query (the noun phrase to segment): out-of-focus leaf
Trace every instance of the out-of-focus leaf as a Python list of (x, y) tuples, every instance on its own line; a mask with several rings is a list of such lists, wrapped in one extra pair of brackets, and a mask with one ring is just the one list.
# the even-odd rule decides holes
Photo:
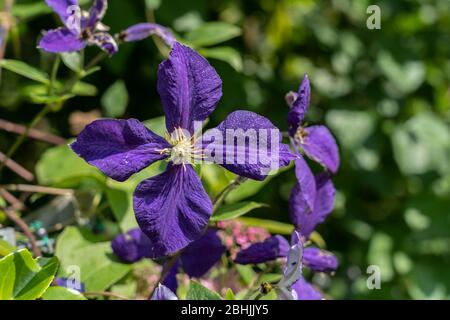
[(271, 220), (260, 219), (256, 218), (241, 217), (237, 219), (246, 225), (263, 228), (273, 234), (290, 235), (294, 230), (294, 226), (290, 224), (280, 222)]
[(8, 255), (0, 260), (0, 300), (33, 300), (39, 298), (50, 285), (58, 268), (58, 260), (56, 257), (50, 258), (40, 258), (34, 259), (28, 250), (23, 249)]
[(222, 300), (220, 296), (220, 295), (215, 292), (208, 289), (199, 283), (195, 281), (191, 281), (190, 284), (187, 294), (186, 299), (189, 300)]
[(42, 297), (43, 300), (87, 300), (81, 293), (75, 290), (69, 289), (68, 288), (55, 286), (56, 287), (49, 287), (45, 292)]
[(122, 80), (118, 80), (107, 89), (103, 96), (101, 100), (102, 105), (105, 115), (109, 117), (118, 117), (122, 116), (125, 112), (129, 99), (128, 92), (124, 82)]
[(49, 78), (47, 74), (29, 65), (24, 62), (17, 60), (6, 59), (2, 59), (0, 62), (0, 67), (15, 73), (32, 80), (46, 84), (50, 83), (49, 82)]
[(214, 222), (234, 219), (244, 215), (253, 210), (267, 205), (259, 203), (253, 202), (242, 202), (238, 203), (232, 204), (227, 204), (219, 208), (214, 214), (211, 219), (212, 222)]
[(70, 69), (75, 72), (78, 72), (82, 70), (82, 62), (83, 64), (82, 58), (80, 53), (76, 52), (68, 52), (66, 53), (61, 53), (61, 57), (64, 64)]
[(138, 226), (135, 218), (134, 213), (132, 202), (132, 193), (127, 191), (118, 189), (108, 188), (106, 191), (107, 198), (112, 211), (122, 231), (125, 232)]
[(242, 71), (243, 64), (241, 55), (238, 51), (231, 47), (216, 47), (212, 48), (202, 49), (199, 52), (205, 57), (220, 60), (226, 62), (238, 72)]
[(187, 34), (185, 38), (190, 44), (196, 47), (210, 46), (229, 40), (238, 36), (241, 34), (241, 29), (234, 25), (224, 22), (211, 22), (200, 25), (200, 27), (195, 29)]
[(226, 292), (225, 296), (225, 300), (236, 300), (233, 290), (230, 287)]
[(255, 279), (256, 279), (257, 275), (253, 269), (250, 265), (242, 265), (236, 264), (235, 266), (239, 274), (244, 282), (248, 285), (252, 284)]
[(394, 275), (392, 259), (392, 248), (393, 244), (392, 239), (389, 235), (379, 232), (375, 233), (371, 240), (369, 248), (368, 255), (367, 259), (369, 264), (378, 266), (382, 270), (381, 275), (382, 281), (390, 281)]
[(6, 256), (11, 253), (15, 251), (16, 249), (17, 248), (8, 242), (2, 239), (0, 239), (0, 257), (2, 256)]
[(167, 131), (165, 123), (165, 117), (163, 116), (159, 117), (158, 117), (144, 121), (145, 126), (155, 133), (163, 137)]

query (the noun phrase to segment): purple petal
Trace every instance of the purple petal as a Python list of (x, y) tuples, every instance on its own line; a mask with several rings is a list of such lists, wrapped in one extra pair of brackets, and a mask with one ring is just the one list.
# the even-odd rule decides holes
[(254, 264), (263, 263), (269, 261), (276, 260), (277, 258), (286, 257), (290, 248), (288, 241), (284, 237), (277, 235), (269, 238), (263, 242), (254, 244), (247, 248), (240, 251), (237, 255), (234, 261), (239, 264), (245, 265), (250, 264)]
[(143, 231), (150, 239), (152, 243), (152, 254), (153, 258), (165, 256), (173, 254), (199, 238), (207, 225), (212, 212), (212, 204), (192, 166), (169, 165), (165, 173), (144, 181), (136, 189), (134, 195), (134, 209), (138, 223)]
[(177, 259), (172, 267), (169, 271), (164, 280), (162, 284), (168, 288), (173, 292), (177, 292), (178, 284), (176, 276), (178, 273), (180, 265), (180, 259)]
[(324, 126), (314, 126), (305, 128), (306, 136), (301, 146), (306, 155), (311, 159), (319, 163), (333, 174), (337, 172), (340, 163), (338, 147), (336, 141), (328, 129)]
[(77, 6), (79, 1), (75, 0), (45, 0), (45, 1), (49, 7), (53, 9), (53, 11), (59, 15), (61, 19), (61, 21), (65, 24), (69, 15), (70, 15), (70, 10), (68, 10), (70, 6)]
[(114, 38), (109, 34), (105, 32), (99, 32), (93, 35), (93, 44), (97, 45), (100, 48), (111, 56), (118, 52), (118, 46)]
[(310, 98), (311, 92), (310, 83), (307, 75), (306, 74), (301, 84), (298, 92), (298, 96), (296, 98), (292, 103), (291, 109), (288, 115), (289, 133), (293, 138), (299, 126), (303, 123), (304, 119), (309, 107), (310, 103)]
[(287, 258), (286, 265), (283, 271), (283, 276), (278, 285), (283, 288), (289, 288), (296, 282), (301, 278), (302, 274), (303, 246), (303, 242), (300, 234), (296, 231), (294, 231), (291, 237), (291, 245), (289, 250), (287, 254)]
[(174, 292), (173, 293), (170, 289), (165, 286), (161, 284), (159, 284), (152, 296), (151, 299), (152, 300), (178, 300), (178, 299)]
[(50, 30), (44, 34), (43, 38), (40, 41), (38, 47), (48, 52), (56, 53), (65, 52), (69, 52), (78, 51), (86, 47), (86, 42), (80, 39), (78, 35), (66, 28), (57, 28), (59, 29)]
[(121, 234), (117, 236), (112, 240), (111, 245), (113, 251), (116, 256), (121, 260), (125, 262), (132, 263), (140, 260), (145, 257), (149, 255), (149, 248), (151, 247), (151, 243), (147, 236), (138, 228), (130, 230), (125, 234)]
[(89, 12), (88, 25), (91, 28), (95, 28), (96, 24), (103, 19), (104, 16), (107, 10), (108, 4), (107, 0), (94, 0), (94, 2)]
[(160, 64), (158, 72), (158, 91), (161, 97), (166, 117), (166, 125), (169, 132), (173, 132), (175, 128), (180, 127), (193, 133), (193, 121), (204, 121), (214, 110), (222, 95), (222, 81), (214, 69), (206, 59), (190, 48), (175, 42), (169, 58)]
[(206, 234), (199, 239), (192, 243), (182, 252), (181, 257), (182, 265), (185, 272), (191, 277), (201, 277), (209, 271), (221, 258), (225, 251), (225, 247), (214, 229), (209, 229)]
[(207, 131), (203, 138), (203, 142), (206, 161), (215, 163), (238, 175), (256, 180), (264, 180), (272, 172), (288, 165), (295, 157), (291, 152), (288, 145), (282, 143), (282, 136), (279, 130), (266, 118), (252, 112), (246, 111), (235, 111), (228, 116), (217, 128)]
[(321, 293), (316, 289), (315, 289), (313, 285), (308, 282), (302, 277), (293, 285), (292, 284), (292, 288), (296, 295), (297, 300), (322, 300), (323, 298)]
[(334, 200), (336, 191), (330, 177), (326, 173), (322, 173), (316, 176), (315, 183), (317, 189), (313, 212), (311, 213), (304, 203), (303, 199), (300, 197), (295, 197), (295, 190), (291, 196), (290, 203), (290, 215), (293, 222), (297, 229), (305, 238), (309, 238), (310, 234), (315, 230), (316, 226), (324, 221), (328, 214), (332, 212), (334, 205)]
[(128, 42), (139, 41), (153, 35), (157, 35), (159, 37), (165, 42), (167, 46), (172, 47), (176, 40), (172, 32), (167, 28), (155, 23), (140, 23), (130, 27), (121, 33), (121, 37), (124, 41)]
[(80, 292), (85, 292), (85, 287), (84, 283), (82, 283), (73, 278), (67, 278), (55, 277), (52, 283), (52, 286), (57, 286), (66, 288), (79, 291)]
[(166, 148), (171, 146), (165, 140), (152, 132), (136, 119), (122, 120), (104, 119), (95, 121), (89, 125), (81, 132), (76, 141), (71, 146), (75, 153), (76, 153), (91, 165), (95, 166), (99, 169), (106, 175), (117, 181), (124, 181), (134, 174), (140, 171), (148, 166), (158, 160), (164, 159), (166, 155), (161, 155), (159, 150)]
[(325, 251), (319, 249), (314, 247), (304, 248), (303, 261), (304, 265), (316, 272), (332, 272), (337, 269), (339, 264), (337, 259), (332, 253)]
[(291, 193), (289, 203), (290, 207), (291, 219), (294, 225), (297, 224), (296, 220), (296, 216), (298, 212), (305, 213), (310, 213), (313, 211), (315, 202), (316, 194), (316, 184), (314, 176), (311, 170), (306, 162), (302, 156), (299, 156), (295, 162), (295, 170), (297, 181), (297, 183), (294, 187)]

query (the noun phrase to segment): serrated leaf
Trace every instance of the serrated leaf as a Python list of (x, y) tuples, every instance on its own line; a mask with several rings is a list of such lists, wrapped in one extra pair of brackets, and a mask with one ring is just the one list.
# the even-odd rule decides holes
[(209, 46), (217, 44), (239, 36), (241, 33), (241, 29), (234, 25), (224, 22), (210, 22), (204, 24), (190, 32), (186, 36), (186, 40), (192, 45), (198, 47)]
[(87, 300), (81, 293), (75, 290), (69, 289), (68, 288), (55, 286), (56, 287), (49, 287), (43, 295), (42, 298), (44, 300)]
[(276, 221), (263, 219), (253, 218), (242, 217), (242, 218), (237, 219), (246, 225), (251, 226), (263, 228), (270, 232), (274, 234), (289, 235), (294, 231), (294, 226), (290, 224), (280, 222)]
[(243, 65), (242, 57), (238, 51), (231, 47), (215, 47), (213, 48), (206, 48), (199, 51), (204, 57), (209, 58), (215, 59), (226, 62), (238, 72), (242, 71)]
[(214, 214), (211, 219), (212, 222), (222, 221), (234, 219), (242, 216), (250, 212), (255, 209), (263, 207), (268, 205), (254, 202), (239, 202), (241, 203), (228, 204), (224, 205), (217, 210)]
[(222, 300), (220, 296), (220, 295), (215, 292), (210, 290), (199, 283), (195, 281), (191, 281), (190, 284), (189, 288), (187, 293), (186, 300)]
[(8, 255), (0, 260), (0, 300), (33, 300), (41, 297), (50, 285), (58, 268), (58, 260), (56, 257), (50, 258), (40, 258), (34, 259), (28, 250), (23, 249)]
[(46, 84), (50, 83), (49, 82), (49, 78), (47, 74), (31, 66), (24, 62), (16, 60), (6, 59), (2, 59), (0, 62), (0, 67), (15, 73), (32, 80)]
[(122, 116), (125, 112), (129, 99), (128, 92), (126, 88), (125, 83), (121, 80), (119, 80), (109, 87), (102, 97), (101, 102), (105, 115), (109, 117), (118, 117)]

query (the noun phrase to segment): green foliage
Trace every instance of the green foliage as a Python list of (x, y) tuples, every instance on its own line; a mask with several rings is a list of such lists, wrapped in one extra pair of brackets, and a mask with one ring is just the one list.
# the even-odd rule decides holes
[(107, 89), (103, 96), (101, 100), (104, 112), (107, 117), (119, 117), (123, 115), (125, 111), (128, 104), (129, 99), (128, 92), (126, 88), (125, 84), (122, 80), (118, 80)]
[(190, 284), (187, 294), (186, 299), (189, 300), (221, 300), (221, 296), (216, 293), (210, 290), (203, 286), (199, 283), (195, 281), (191, 281)]
[(223, 206), (218, 209), (214, 214), (211, 219), (212, 222), (231, 220), (237, 218), (246, 214), (255, 209), (265, 206), (266, 205), (254, 202), (240, 202), (242, 203), (228, 204)]
[(29, 65), (24, 62), (18, 60), (2, 59), (0, 62), (0, 67), (15, 73), (32, 80), (46, 84), (50, 83), (48, 75), (41, 71)]
[(195, 47), (212, 46), (236, 37), (241, 34), (240, 28), (228, 23), (222, 22), (209, 22), (201, 25), (197, 28), (189, 32), (185, 37), (188, 42)]
[(56, 287), (58, 286), (54, 287), (51, 287), (46, 290), (42, 297), (43, 300), (87, 300), (80, 292), (62, 287)]

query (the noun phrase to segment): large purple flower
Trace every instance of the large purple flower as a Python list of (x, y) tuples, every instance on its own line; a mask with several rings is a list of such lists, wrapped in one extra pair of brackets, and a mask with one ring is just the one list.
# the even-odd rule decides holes
[(311, 88), (309, 80), (306, 74), (297, 92), (291, 92), (286, 96), (286, 100), (291, 109), (288, 115), (289, 133), (293, 145), (299, 152), (299, 157), (296, 161), (296, 174), (298, 182), (296, 190), (303, 199), (306, 209), (312, 212), (314, 209), (316, 194), (316, 188), (313, 174), (305, 161), (301, 156), (300, 152), (304, 154), (312, 160), (322, 165), (326, 170), (332, 174), (336, 173), (340, 165), (339, 150), (336, 141), (328, 129), (324, 126), (319, 125), (307, 127), (304, 126), (304, 120), (310, 105)]
[[(220, 150), (210, 153), (211, 147), (202, 138), (196, 139), (196, 123), (203, 121), (213, 112), (221, 97), (222, 82), (215, 70), (204, 58), (190, 48), (175, 42), (169, 58), (160, 65), (158, 72), (158, 89), (166, 116), (166, 127), (169, 133), (165, 139), (152, 132), (137, 120), (118, 120), (110, 119), (98, 120), (87, 126), (71, 146), (74, 151), (87, 162), (95, 166), (112, 179), (123, 181), (156, 161), (166, 159), (169, 163), (165, 172), (142, 182), (135, 190), (133, 204), (138, 224), (151, 241), (151, 256), (155, 258), (173, 254), (199, 238), (205, 229), (212, 213), (213, 206), (192, 165), (195, 161), (202, 160), (207, 149), (209, 160), (212, 153), (216, 158)], [(278, 133), (278, 140), (265, 150), (270, 159), (275, 159), (278, 167), (287, 165), (294, 157), (290, 152), (288, 146), (281, 143), (281, 136), (278, 130), (269, 120), (254, 113), (245, 111), (235, 111), (213, 131), (224, 137), (231, 132), (238, 132), (231, 142), (232, 149), (242, 141), (246, 141), (244, 128), (250, 127), (262, 136), (269, 136)], [(274, 161), (250, 161), (246, 156), (244, 162), (230, 163), (221, 157), (216, 163), (241, 176), (260, 180), (265, 179)], [(244, 155), (253, 155), (257, 150), (247, 148)], [(223, 141), (221, 147), (225, 149)]]
[(60, 17), (65, 27), (47, 31), (39, 42), (39, 47), (48, 52), (57, 53), (78, 51), (84, 48), (88, 45), (95, 45), (99, 47), (110, 55), (114, 54), (119, 50), (116, 41), (108, 32), (108, 28), (100, 22), (106, 13), (107, 5), (107, 0), (95, 0), (92, 6), (88, 12), (84, 12), (80, 8), (77, 0), (46, 0), (47, 5), (53, 9)]

